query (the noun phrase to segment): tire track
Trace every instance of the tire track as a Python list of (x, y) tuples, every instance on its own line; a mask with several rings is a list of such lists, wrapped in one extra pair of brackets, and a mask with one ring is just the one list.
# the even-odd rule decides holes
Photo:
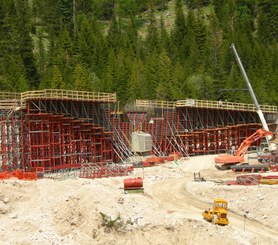
[[(160, 202), (161, 208), (166, 210), (170, 210), (182, 213), (186, 218), (198, 220), (205, 222), (202, 217), (201, 213), (211, 205), (207, 203), (192, 197), (185, 189), (184, 187), (189, 178), (181, 178), (179, 179), (171, 179), (160, 181), (152, 186), (152, 191), (151, 195)], [(256, 234), (260, 236), (270, 237), (278, 242), (278, 231), (270, 227), (268, 227), (254, 220), (246, 219), (246, 228), (245, 230)], [(230, 227), (238, 231), (242, 231), (244, 224), (244, 217), (230, 210), (229, 209), (228, 217), (230, 221)]]

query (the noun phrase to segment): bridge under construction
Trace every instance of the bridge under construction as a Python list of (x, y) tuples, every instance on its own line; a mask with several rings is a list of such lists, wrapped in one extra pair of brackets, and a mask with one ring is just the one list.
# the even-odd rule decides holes
[[(117, 99), (115, 93), (104, 93), (50, 89), (35, 91), (29, 91), (22, 93), (0, 92), (0, 128), (1, 132), (0, 139), (0, 163), (1, 171), (11, 171), (19, 169), (23, 171), (38, 171), (51, 172), (66, 169), (82, 169), (84, 177), (92, 177), (92, 171), (88, 174), (85, 169), (99, 168), (100, 165), (110, 166), (109, 171), (118, 174), (129, 170), (121, 168), (120, 164), (135, 153), (132, 147), (131, 140), (133, 132), (144, 132), (150, 134), (152, 141), (151, 154), (158, 156), (165, 156), (177, 152), (183, 156), (190, 156), (210, 154), (217, 154), (226, 152), (233, 146), (237, 147), (246, 138), (262, 126), (254, 105), (248, 104), (223, 101), (215, 101), (188, 99), (175, 101), (160, 101), (138, 100), (126, 107), (125, 112), (120, 112), (117, 108)], [(267, 123), (271, 131), (276, 131), (277, 106), (261, 105)]]

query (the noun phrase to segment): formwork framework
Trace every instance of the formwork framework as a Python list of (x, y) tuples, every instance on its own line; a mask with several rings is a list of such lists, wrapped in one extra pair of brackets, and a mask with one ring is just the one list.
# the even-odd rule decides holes
[[(112, 164), (122, 162), (127, 158), (133, 155), (131, 143), (131, 136), (133, 131), (143, 131), (148, 133), (152, 136), (153, 142), (152, 153), (158, 156), (163, 156), (178, 152), (183, 156), (193, 155), (216, 154), (228, 151), (233, 145), (237, 147), (247, 137), (256, 131), (261, 125), (255, 106), (247, 104), (224, 102), (195, 100), (191, 99), (173, 102), (137, 100), (134, 107), (135, 111), (129, 111), (125, 114), (110, 110), (116, 103), (116, 94), (62, 90), (41, 90), (22, 93), (0, 93), (1, 167), (2, 171), (20, 169), (26, 171), (37, 171), (42, 169), (51, 172), (66, 169), (81, 169), (82, 177), (107, 176), (112, 176), (116, 173), (125, 175), (128, 171)], [(277, 116), (277, 106), (261, 106), (269, 126), (273, 126)]]
[(1, 167), (3, 171), (7, 170), (22, 169), (26, 171), (36, 171), (40, 169), (51, 172), (64, 169), (87, 167), (91, 164), (102, 163), (112, 163), (113, 159), (113, 132), (108, 122), (109, 118), (109, 110), (110, 104), (116, 102), (116, 95), (105, 93), (93, 93), (76, 91), (60, 90), (43, 90), (41, 91), (31, 91), (19, 94), (14, 94), (14, 98), (8, 97), (9, 94), (2, 94), (0, 105), (1, 111), (1, 157), (2, 155)]
[[(227, 152), (234, 146), (237, 148), (243, 140), (255, 132), (258, 128), (262, 127), (254, 105), (241, 103), (236, 103), (217, 101), (195, 100), (190, 99), (174, 102), (138, 100), (135, 103), (138, 109), (136, 113), (145, 111), (145, 114), (153, 113), (152, 124), (147, 119), (147, 115), (143, 121), (138, 122), (143, 130), (154, 135), (154, 144), (158, 146), (163, 154), (181, 149), (189, 155), (217, 154)], [(261, 108), (272, 131), (274, 131), (275, 122), (277, 119), (277, 106), (262, 105)], [(258, 145), (259, 141), (255, 143)]]

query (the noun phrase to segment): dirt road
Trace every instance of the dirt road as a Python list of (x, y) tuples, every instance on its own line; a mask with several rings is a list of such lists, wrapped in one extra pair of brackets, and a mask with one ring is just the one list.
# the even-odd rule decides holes
[[(154, 198), (160, 201), (161, 208), (163, 209), (181, 213), (188, 219), (193, 219), (205, 222), (201, 216), (202, 211), (210, 207), (212, 205), (200, 200), (200, 197), (196, 196), (194, 197), (189, 193), (187, 192), (185, 187), (189, 180), (187, 176), (186, 178), (172, 179), (165, 180), (155, 184), (152, 189), (152, 194)], [(243, 229), (248, 232), (254, 233), (262, 237), (270, 238), (278, 242), (278, 232), (277, 230), (259, 223), (259, 222), (247, 218), (244, 226), (244, 217), (233, 210), (229, 211), (228, 215), (230, 222), (230, 227), (235, 230), (242, 232)]]

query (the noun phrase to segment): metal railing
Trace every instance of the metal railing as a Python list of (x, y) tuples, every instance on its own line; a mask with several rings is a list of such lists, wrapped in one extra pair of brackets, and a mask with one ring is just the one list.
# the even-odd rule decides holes
[(8, 92), (0, 92), (0, 109), (6, 110), (9, 109), (14, 109), (18, 107), (25, 108), (27, 100), (38, 99), (61, 99), (65, 100), (86, 101), (91, 101), (111, 103), (117, 103), (116, 93), (102, 93), (98, 92), (78, 91), (71, 90), (49, 89), (44, 89), (46, 90), (28, 91), (22, 93)]
[[(176, 102), (176, 106), (179, 107), (191, 107), (204, 108), (221, 109), (228, 110), (247, 111), (251, 111), (256, 112), (257, 110), (255, 105), (251, 104), (239, 103), (223, 101), (215, 101), (203, 100), (187, 99), (185, 100), (179, 100)], [(272, 113), (277, 113), (277, 106), (265, 105), (261, 105), (261, 110), (265, 112)]]
[(116, 93), (102, 93), (98, 92), (78, 91), (70, 90), (50, 89), (47, 89), (43, 90), (33, 91), (29, 91), (22, 93), (21, 94), (21, 100), (23, 101), (31, 99), (41, 98), (48, 99), (67, 99), (81, 101), (98, 101), (115, 103), (117, 101), (116, 98)]
[[(137, 100), (135, 101), (135, 105), (139, 107), (152, 108), (164, 108), (169, 109), (167, 108), (173, 109), (176, 107), (189, 107), (204, 108), (217, 109), (228, 110), (247, 111), (251, 111), (256, 112), (256, 108), (255, 105), (251, 104), (239, 103), (223, 101), (198, 100), (194, 99), (187, 99), (183, 100), (179, 100), (175, 102), (170, 101), (166, 101), (144, 100)], [(263, 112), (272, 113), (277, 113), (277, 106), (267, 105), (261, 105), (260, 107)]]
[[(15, 108), (19, 106), (24, 108), (27, 100), (38, 99), (64, 99), (80, 101), (91, 101), (113, 103), (117, 103), (116, 93), (102, 93), (98, 92), (78, 91), (71, 90), (51, 89), (44, 89), (46, 90), (29, 91), (21, 93), (9, 92), (0, 92), (0, 109), (8, 109)], [(239, 103), (223, 101), (197, 100), (195, 99), (187, 99), (183, 100), (174, 101), (152, 100), (135, 100), (135, 107), (152, 108), (156, 108), (173, 109), (177, 107), (187, 107), (206, 108), (228, 110), (247, 111), (251, 111), (256, 112), (256, 107), (252, 104)], [(260, 105), (260, 107), (263, 112), (277, 114), (277, 106), (267, 105)]]
[(170, 101), (153, 100), (136, 100), (135, 103), (136, 106), (139, 107), (156, 108), (157, 108), (174, 109), (176, 105), (176, 102)]
[(1, 91), (0, 94), (0, 100), (9, 100), (20, 99), (21, 95), (20, 93), (15, 92)]

